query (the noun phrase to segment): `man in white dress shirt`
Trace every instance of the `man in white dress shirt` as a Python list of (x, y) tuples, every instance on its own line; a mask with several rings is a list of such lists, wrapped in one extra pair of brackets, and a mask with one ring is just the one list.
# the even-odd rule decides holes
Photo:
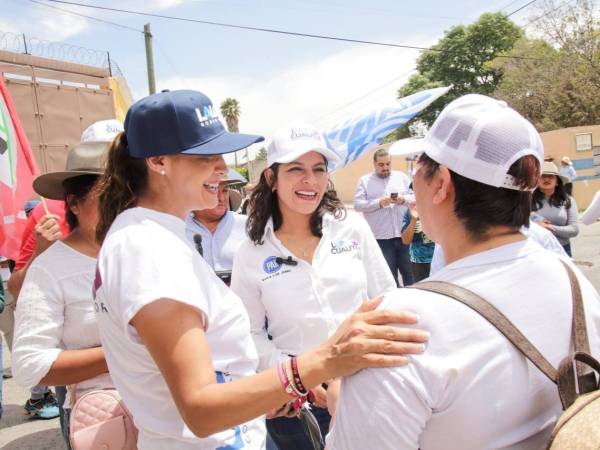
[(410, 261), (409, 246), (402, 243), (401, 237), (404, 212), (406, 207), (404, 197), (409, 191), (410, 180), (404, 173), (391, 170), (391, 157), (386, 149), (379, 149), (374, 154), (374, 172), (364, 176), (360, 179), (354, 198), (354, 207), (356, 211), (362, 212), (372, 231), (380, 247), (393, 276), (397, 286), (400, 286), (398, 271), (402, 277), (402, 285), (406, 286), (414, 283)]
[(561, 166), (559, 174), (564, 177), (568, 180), (565, 184), (565, 189), (568, 195), (572, 195), (573, 185), (573, 181), (577, 178), (577, 174), (573, 166), (573, 164), (570, 158), (565, 155), (561, 160)]

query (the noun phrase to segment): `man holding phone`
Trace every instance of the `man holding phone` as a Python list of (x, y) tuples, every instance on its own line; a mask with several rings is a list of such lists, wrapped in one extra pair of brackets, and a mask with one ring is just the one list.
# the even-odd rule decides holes
[(373, 154), (374, 172), (364, 176), (360, 179), (354, 199), (354, 207), (356, 211), (362, 212), (370, 227), (380, 247), (397, 285), (400, 286), (398, 271), (402, 277), (402, 285), (406, 286), (414, 283), (410, 263), (409, 246), (403, 244), (401, 239), (403, 219), (406, 208), (404, 195), (409, 192), (410, 181), (407, 175), (399, 171), (391, 171), (391, 157), (386, 149), (379, 149)]

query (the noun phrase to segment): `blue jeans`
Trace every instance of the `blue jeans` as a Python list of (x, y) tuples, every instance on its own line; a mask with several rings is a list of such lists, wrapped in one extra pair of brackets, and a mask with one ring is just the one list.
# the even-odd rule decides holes
[[(313, 447), (309, 439), (304, 432), (301, 422), (298, 418), (277, 417), (279, 418), (270, 419), (266, 421), (267, 431), (279, 450), (313, 450)], [(312, 411), (319, 424), (322, 436), (325, 437), (328, 432), (331, 418), (327, 410), (322, 408), (312, 407)]]
[(563, 245), (563, 248), (569, 257), (572, 257), (572, 251), (570, 242), (568, 243)]
[(397, 286), (400, 287), (398, 272), (400, 272), (402, 279), (402, 285), (407, 286), (414, 283), (410, 259), (409, 246), (402, 243), (401, 238), (386, 239), (378, 239), (377, 241), (382, 251), (384, 257), (391, 271)]
[(61, 430), (65, 444), (67, 450), (71, 450), (69, 439), (69, 427), (70, 409), (63, 409), (67, 391), (65, 386), (55, 386), (56, 397), (59, 409), (59, 417)]

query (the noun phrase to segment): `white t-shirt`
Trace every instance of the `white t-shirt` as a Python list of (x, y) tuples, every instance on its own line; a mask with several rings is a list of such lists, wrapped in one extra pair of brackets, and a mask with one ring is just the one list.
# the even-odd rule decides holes
[(163, 376), (130, 322), (141, 308), (160, 298), (169, 298), (195, 307), (206, 315), (208, 322), (206, 334), (212, 354), (212, 362), (220, 383), (255, 374), (258, 357), (250, 335), (248, 317), (240, 300), (217, 277), (186, 237), (184, 221), (172, 215), (138, 207), (124, 211), (116, 219), (109, 231), (101, 249), (98, 261), (98, 272), (95, 284), (100, 333), (110, 371), (121, 396), (131, 411), (139, 431), (138, 448), (142, 450), (212, 450), (216, 448), (263, 449), (265, 444), (264, 420), (260, 418), (204, 439), (197, 439), (185, 424), (178, 411)]
[[(12, 367), (14, 376), (19, 383), (27, 387), (36, 386), (47, 373), (62, 351), (90, 348), (100, 346), (100, 341), (92, 294), (92, 288), (96, 264), (96, 260), (77, 251), (62, 242), (58, 241), (53, 244), (33, 261), (28, 269), (18, 300), (15, 316), (15, 330), (12, 353)], [(91, 390), (112, 387), (112, 381), (107, 373), (87, 380), (77, 383), (77, 398)], [(70, 390), (66, 400), (66, 408), (70, 407)]]
[(595, 193), (594, 197), (586, 210), (581, 217), (582, 222), (586, 225), (590, 225), (594, 223), (600, 216), (600, 191)]
[[(542, 247), (555, 253), (560, 256), (569, 257), (555, 235), (547, 229), (531, 221), (528, 227), (521, 227), (519, 231), (528, 238), (536, 242)], [(434, 274), (445, 266), (446, 262), (442, 247), (436, 243), (430, 269), (430, 276)]]
[[(408, 366), (391, 369), (369, 369), (343, 380), (334, 427), (327, 440), (328, 450), (361, 450), (366, 449), (391, 450), (418, 449), (470, 450), (493, 449), (534, 450), (543, 449), (561, 409), (557, 388), (546, 376), (522, 356), (497, 329), (470, 308), (445, 296), (413, 289), (402, 289), (386, 296), (381, 308), (416, 312), (420, 318), (417, 326), (431, 332), (431, 338), (425, 353), (412, 357)], [(560, 260), (566, 261), (576, 273), (581, 286), (592, 355), (600, 356), (600, 297), (592, 285), (570, 261), (544, 249), (530, 239), (500, 247), (461, 259), (440, 270), (432, 279), (456, 283), (480, 295), (506, 315), (556, 368), (569, 351), (571, 336), (572, 301), (568, 276)]]
[[(344, 220), (339, 220), (328, 214), (323, 217), (322, 237), (315, 251), (312, 263), (294, 258), (298, 265), (287, 265), (276, 262), (277, 256), (285, 259), (292, 254), (283, 245), (274, 233), (271, 219), (266, 225), (263, 245), (256, 245), (248, 239), (240, 247), (235, 257), (231, 287), (242, 299), (250, 317), (251, 331), (259, 353), (261, 369), (272, 367), (281, 359), (304, 352), (320, 344), (336, 331), (339, 325), (365, 301), (396, 288), (394, 280), (377, 243), (364, 219), (355, 213), (349, 213)], [(268, 331), (273, 339), (269, 341), (264, 326), (268, 317)]]

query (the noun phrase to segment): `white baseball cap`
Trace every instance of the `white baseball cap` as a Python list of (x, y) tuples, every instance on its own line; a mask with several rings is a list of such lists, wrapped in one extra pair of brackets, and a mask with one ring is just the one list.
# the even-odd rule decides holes
[(326, 158), (328, 162), (337, 164), (341, 162), (339, 155), (334, 151), (328, 147), (324, 137), (316, 128), (311, 125), (300, 122), (293, 122), (277, 130), (267, 148), (267, 164), (270, 166), (275, 163), (288, 163), (293, 161), (305, 154), (312, 151), (318, 152)]
[(540, 136), (532, 124), (511, 108), (503, 101), (496, 100), (479, 94), (469, 94), (455, 100), (446, 106), (432, 126), (424, 140), (425, 153), (435, 161), (446, 166), (452, 171), (472, 180), (496, 187), (518, 190), (523, 190), (508, 173), (512, 164), (526, 155), (531, 155), (538, 159), (541, 172), (544, 156), (543, 144)]
[(123, 132), (124, 128), (122, 123), (115, 119), (109, 119), (96, 122), (91, 125), (82, 133), (81, 142), (95, 141), (98, 142), (112, 142), (118, 133)]

